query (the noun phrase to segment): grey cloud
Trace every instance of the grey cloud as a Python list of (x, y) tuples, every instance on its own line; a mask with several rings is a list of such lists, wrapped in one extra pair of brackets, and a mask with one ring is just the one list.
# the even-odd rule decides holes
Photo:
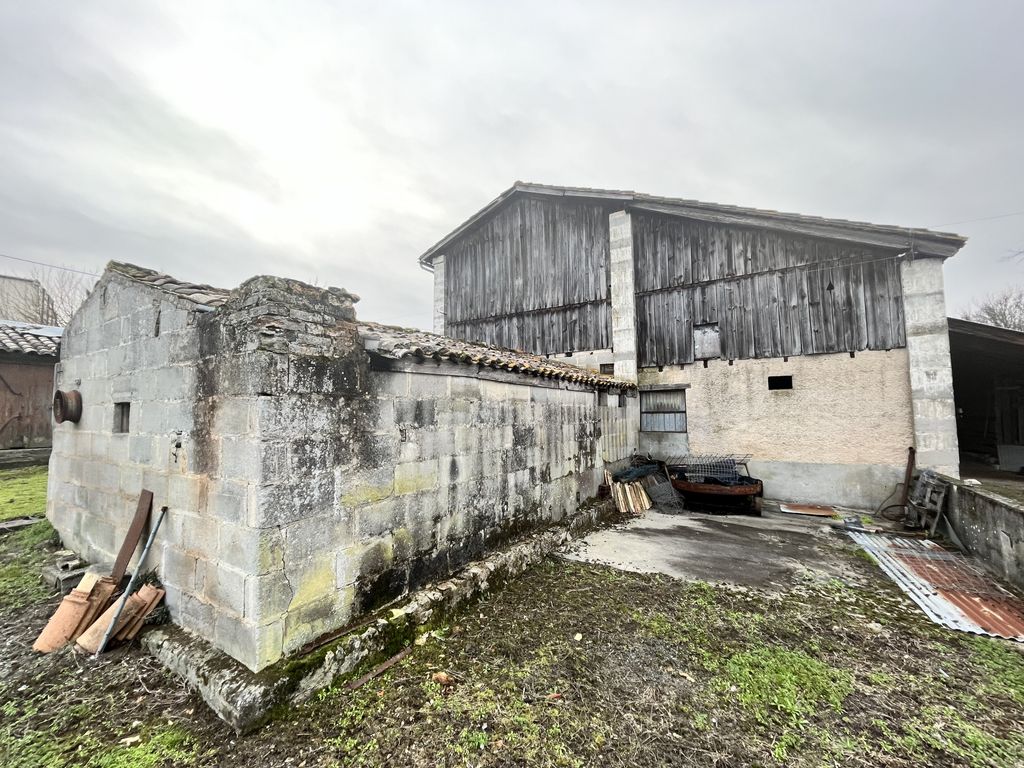
[[(1024, 77), (1024, 55), (1018, 41), (1024, 10), (1018, 3), (863, 3), (847, 6), (817, 3), (463, 3), (350, 5), (291, 3), (287, 16), (255, 2), (234, 15), (199, 4), (182, 14), (179, 7), (94, 5), (57, 14), (25, 5), (0, 11), (0, 165), (0, 249), (97, 262), (109, 257), (132, 259), (197, 280), (232, 286), (255, 272), (274, 272), (344, 286), (364, 296), (358, 312), (369, 319), (429, 326), (431, 279), (417, 268), (415, 257), (515, 180), (611, 187), (908, 226), (935, 225), (1024, 209), (1024, 105), (1014, 92)], [(316, 233), (294, 232), (299, 248), (265, 241), (243, 224), (178, 190), (163, 189), (133, 169), (133, 164), (167, 167), (243, 190), (274, 211), (289, 213), (292, 194), (262, 161), (273, 148), (253, 146), (227, 128), (191, 119), (141, 77), (131, 58), (189, 39), (195, 17), (224, 33), (224, 57), (244, 55), (231, 47), (239, 37), (260, 40), (283, 63), (317, 45), (328, 51), (303, 79), (350, 133), (323, 151), (348, 150), (372, 161), (369, 176), (338, 178), (334, 187), (366, 202), (366, 215), (321, 222)], [(1024, 245), (1024, 217), (946, 226), (971, 238), (963, 253), (947, 264), (950, 309), (961, 309), (971, 297), (1024, 279), (1024, 263), (1001, 258)], [(114, 184), (77, 156), (83, 146), (125, 177)], [(117, 34), (137, 41), (128, 51), (118, 45)], [(268, 111), (282, 94), (267, 86)]]

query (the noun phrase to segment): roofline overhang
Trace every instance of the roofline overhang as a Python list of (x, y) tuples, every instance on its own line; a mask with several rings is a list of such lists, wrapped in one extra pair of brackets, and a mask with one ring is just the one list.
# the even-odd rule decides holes
[(550, 197), (573, 198), (621, 202), (623, 209), (646, 211), (657, 214), (730, 225), (761, 228), (814, 237), (906, 251), (916, 256), (948, 258), (956, 254), (966, 242), (966, 237), (951, 233), (818, 217), (640, 194), (630, 191), (551, 186), (517, 181), (419, 257), (419, 264), (430, 271), (435, 257), (443, 252), (446, 247), (466, 234), (483, 220), (516, 195), (541, 195)]
[(1024, 331), (1020, 331), (958, 318), (947, 318), (949, 333), (953, 335), (959, 335), (1008, 343), (1024, 347)]

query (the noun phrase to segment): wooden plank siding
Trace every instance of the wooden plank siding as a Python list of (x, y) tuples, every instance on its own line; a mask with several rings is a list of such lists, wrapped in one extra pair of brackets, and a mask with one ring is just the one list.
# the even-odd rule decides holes
[(718, 322), (723, 357), (730, 359), (762, 358), (849, 351), (891, 349), (905, 346), (901, 281), (894, 251), (764, 230), (688, 220), (633, 211), (633, 226), (638, 338), (638, 363), (641, 367), (693, 363), (693, 325)]
[(616, 206), (593, 201), (540, 199), (526, 196), (515, 198), (472, 231), (449, 246), (445, 253), (445, 328), (448, 336), (543, 354), (605, 349), (612, 345), (609, 297), (609, 214)]

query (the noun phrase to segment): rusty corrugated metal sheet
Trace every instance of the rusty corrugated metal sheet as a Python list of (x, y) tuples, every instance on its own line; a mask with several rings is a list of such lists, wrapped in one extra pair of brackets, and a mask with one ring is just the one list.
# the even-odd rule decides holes
[(855, 531), (848, 531), (851, 538), (873, 556), (880, 566), (923, 611), (936, 623), (961, 631), (999, 637), (1024, 643), (1024, 600), (1002, 587), (961, 553), (947, 550), (930, 540)]

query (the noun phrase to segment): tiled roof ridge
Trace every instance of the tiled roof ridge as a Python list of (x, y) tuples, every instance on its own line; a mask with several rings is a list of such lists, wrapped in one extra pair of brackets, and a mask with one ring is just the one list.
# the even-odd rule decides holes
[[(553, 378), (598, 388), (632, 388), (634, 385), (559, 360), (521, 351), (454, 339), (424, 331), (356, 319), (356, 323), (363, 335), (372, 337), (368, 350), (381, 356), (397, 360), (407, 357), (435, 358), (545, 378)], [(108, 263), (108, 270), (149, 286), (187, 299), (206, 309), (216, 309), (224, 305), (232, 292), (207, 285), (184, 282), (158, 271), (123, 262)]]
[(444, 359), (449, 361), (546, 378), (553, 378), (600, 388), (634, 388), (635, 385), (550, 357), (486, 344), (455, 339), (425, 331), (362, 321), (357, 321), (361, 331), (373, 341), (366, 349), (381, 356), (396, 360), (408, 357)]

